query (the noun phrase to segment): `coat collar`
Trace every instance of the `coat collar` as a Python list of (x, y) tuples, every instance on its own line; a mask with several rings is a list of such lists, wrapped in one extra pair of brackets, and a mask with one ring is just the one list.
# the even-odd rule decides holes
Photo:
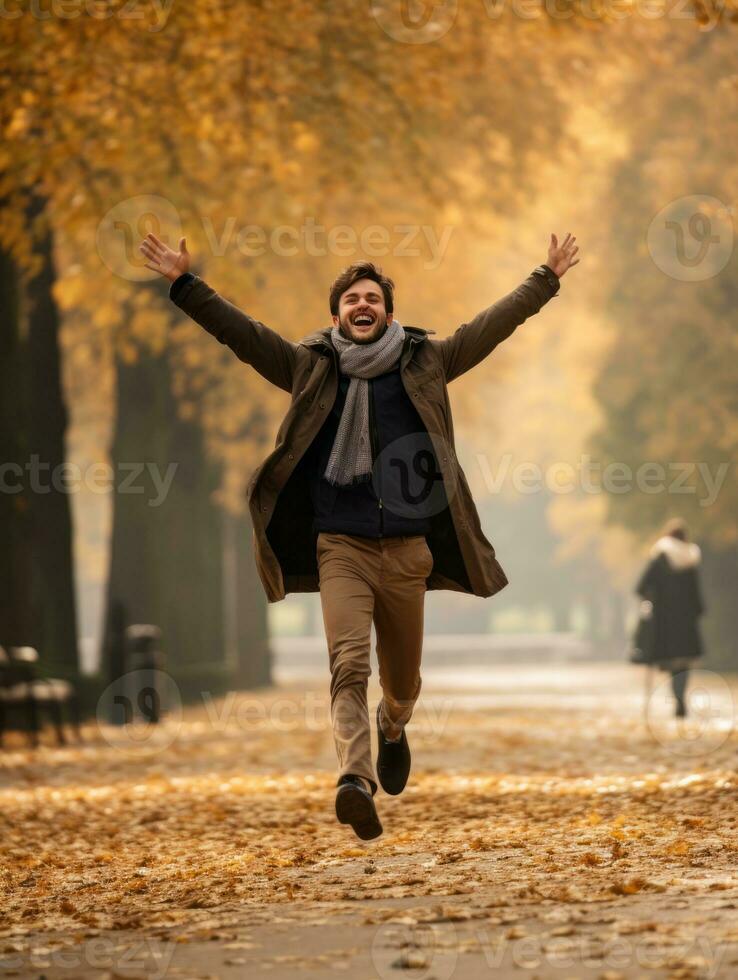
[[(333, 350), (333, 346), (330, 338), (332, 327), (328, 327), (310, 334), (299, 342), (299, 345), (309, 347), (317, 347), (322, 346)], [(404, 326), (404, 329), (408, 335), (411, 343), (421, 343), (430, 334), (434, 334), (436, 331), (410, 326)]]
[(664, 553), (672, 568), (676, 570), (683, 570), (699, 565), (701, 560), (701, 551), (698, 545), (692, 542), (686, 542), (671, 536), (663, 536), (657, 540), (652, 549), (652, 557), (657, 557)]

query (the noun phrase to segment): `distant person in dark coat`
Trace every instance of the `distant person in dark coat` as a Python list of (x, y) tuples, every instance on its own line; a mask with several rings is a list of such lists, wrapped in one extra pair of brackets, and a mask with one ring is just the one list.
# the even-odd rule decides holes
[(701, 552), (698, 545), (689, 541), (687, 525), (680, 519), (674, 519), (668, 523), (652, 548), (650, 560), (636, 587), (636, 592), (650, 607), (651, 629), (645, 662), (671, 673), (672, 687), (676, 702), (676, 716), (683, 718), (687, 715), (686, 692), (689, 670), (704, 653), (698, 619), (705, 611), (699, 579)]

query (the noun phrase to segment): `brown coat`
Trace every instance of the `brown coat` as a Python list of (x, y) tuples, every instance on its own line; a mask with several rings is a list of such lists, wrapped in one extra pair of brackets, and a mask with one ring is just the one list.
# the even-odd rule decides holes
[[(297, 343), (289, 341), (229, 303), (196, 275), (179, 288), (174, 301), (187, 314), (273, 384), (291, 394), (291, 404), (277, 434), (275, 449), (252, 475), (246, 493), (254, 529), (253, 543), (258, 570), (269, 602), (281, 601), (288, 592), (315, 592), (319, 587), (312, 506), (302, 459), (330, 411), (336, 397), (338, 382), (338, 357), (330, 342), (330, 327), (316, 332)], [(501, 590), (508, 581), (484, 533), (464, 474), (456, 456), (447, 384), (474, 367), (558, 292), (558, 279), (546, 266), (540, 266), (517, 288), (442, 340), (429, 340), (430, 331), (405, 326), (407, 335), (400, 361), (401, 379), (433, 441), (449, 505), (435, 517), (427, 539), (434, 558), (434, 567), (427, 581), (428, 590), (445, 589), (487, 597)]]

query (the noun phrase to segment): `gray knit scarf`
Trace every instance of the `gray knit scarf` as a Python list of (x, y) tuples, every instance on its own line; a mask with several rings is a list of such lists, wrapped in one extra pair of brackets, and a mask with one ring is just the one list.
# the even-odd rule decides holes
[(324, 476), (331, 484), (343, 486), (362, 482), (371, 477), (373, 463), (369, 429), (368, 379), (381, 375), (393, 367), (401, 355), (406, 332), (395, 318), (378, 340), (367, 344), (358, 344), (343, 335), (337, 325), (332, 328), (331, 337), (334, 348), (338, 351), (340, 371), (351, 378), (338, 428)]

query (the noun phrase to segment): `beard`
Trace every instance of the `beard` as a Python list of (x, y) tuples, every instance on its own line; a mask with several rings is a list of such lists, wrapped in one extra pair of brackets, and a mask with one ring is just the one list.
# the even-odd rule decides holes
[(339, 328), (344, 337), (358, 344), (367, 344), (372, 343), (381, 338), (387, 328), (387, 315), (377, 320), (370, 329), (358, 329), (354, 327), (349, 316), (339, 317)]

